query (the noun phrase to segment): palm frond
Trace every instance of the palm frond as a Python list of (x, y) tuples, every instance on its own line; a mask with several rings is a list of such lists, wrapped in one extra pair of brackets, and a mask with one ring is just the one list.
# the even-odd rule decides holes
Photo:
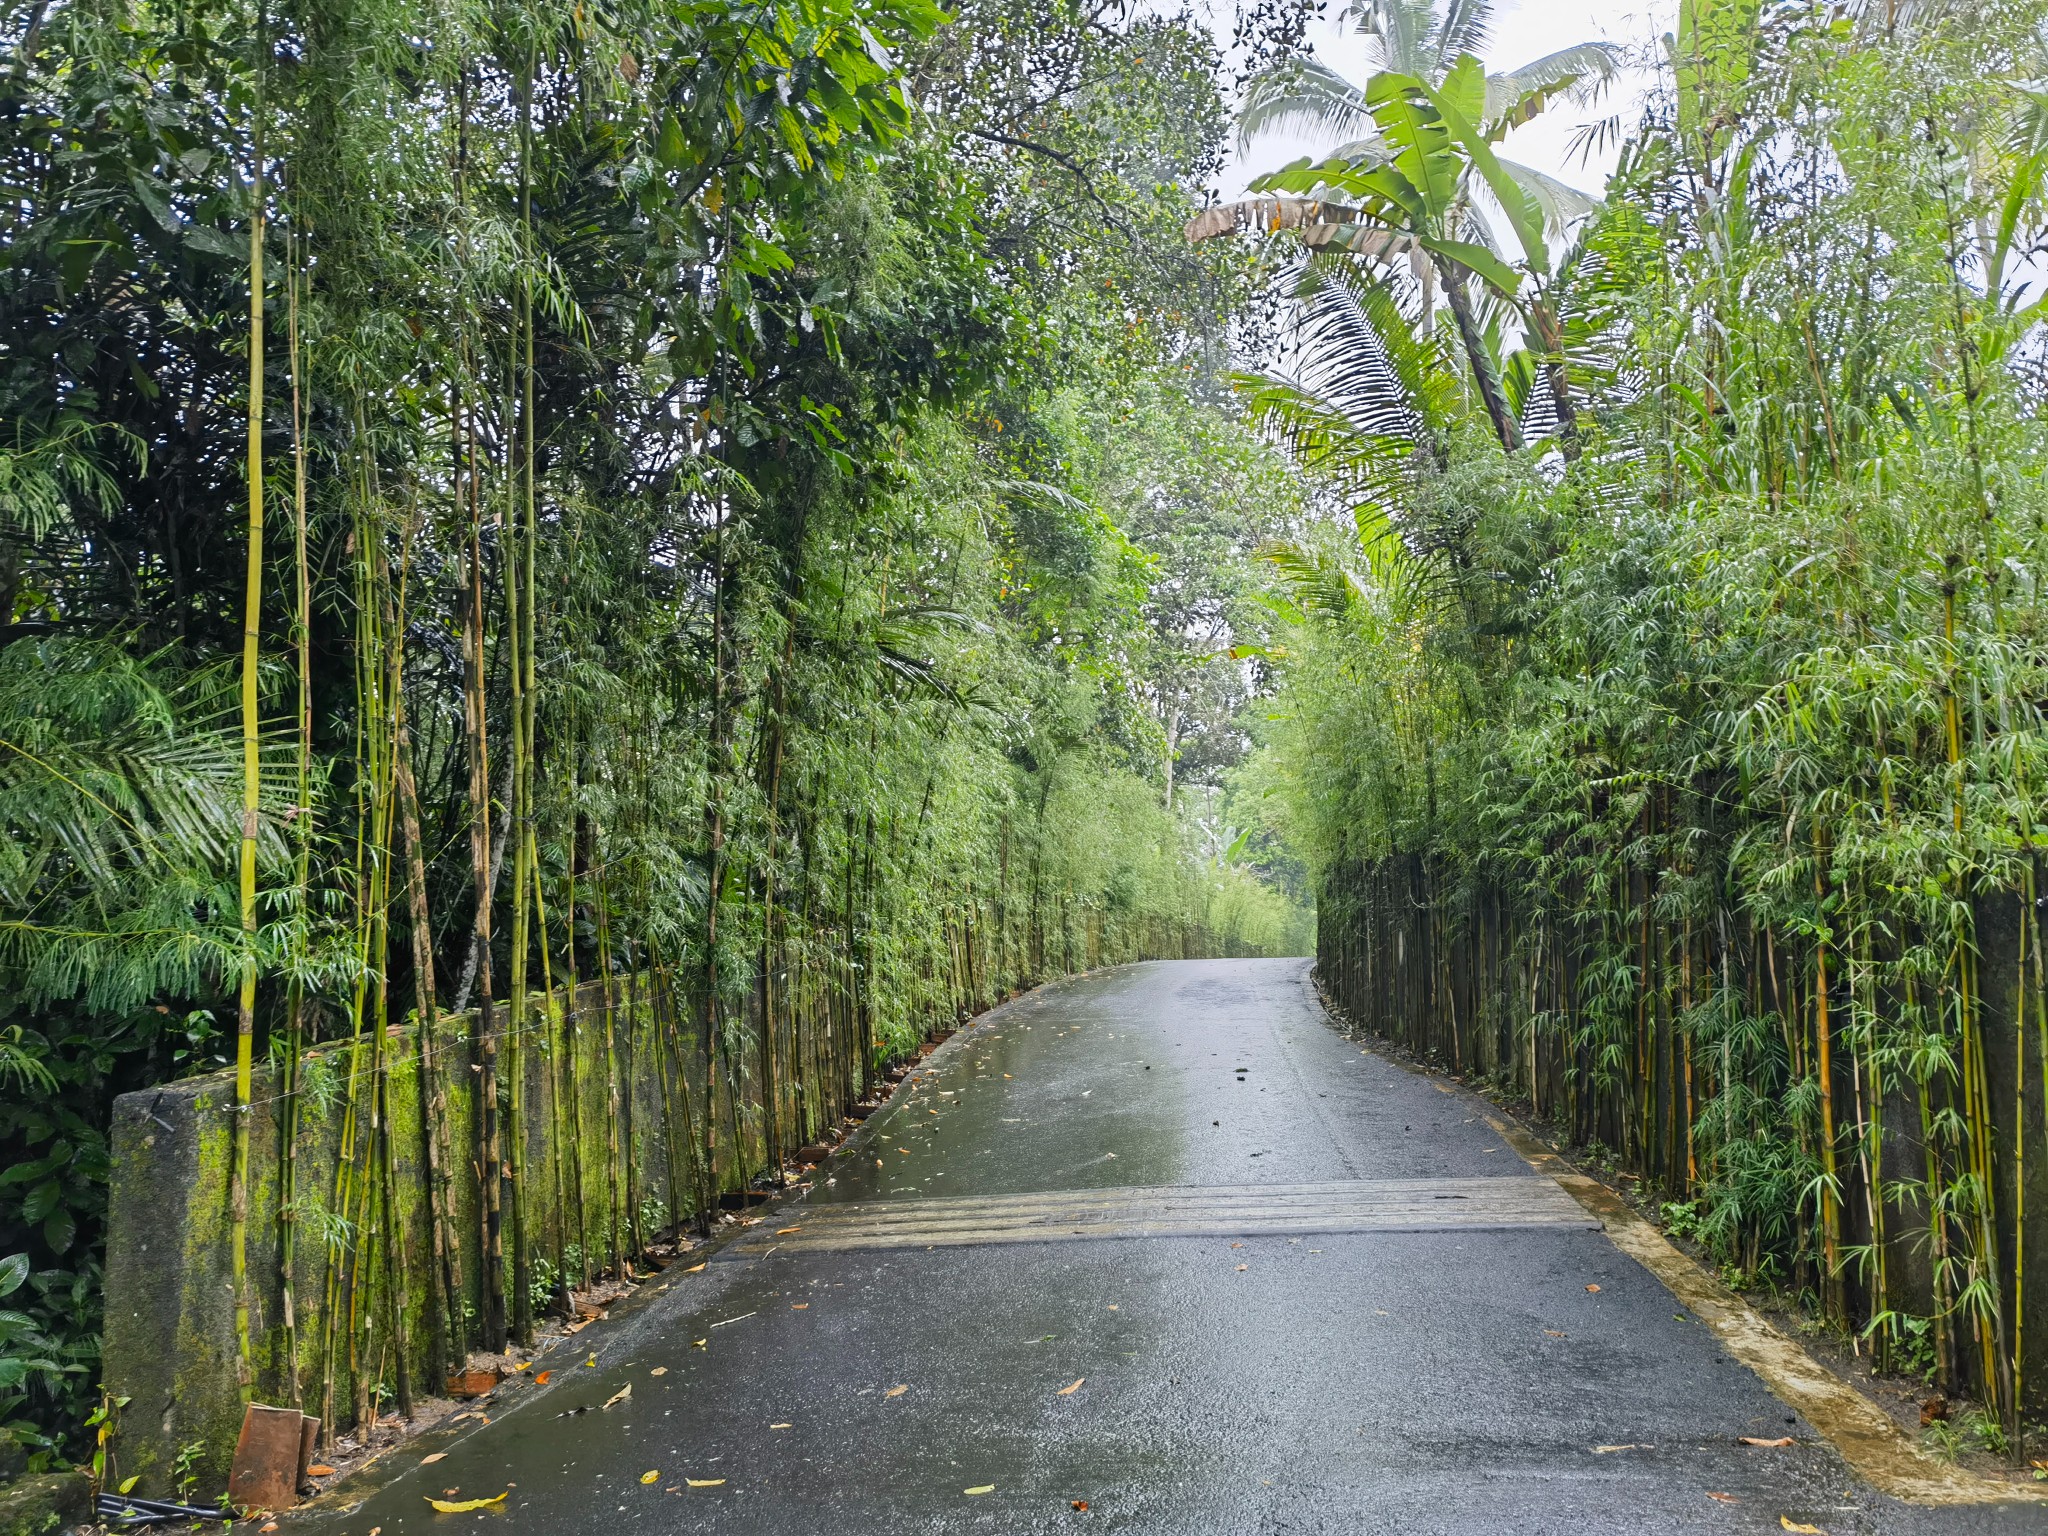
[(1496, 140), (1539, 115), (1553, 99), (1581, 105), (1595, 101), (1617, 76), (1622, 62), (1621, 51), (1608, 43), (1590, 42), (1575, 45), (1531, 61), (1515, 69), (1488, 76), (1484, 127), (1489, 137)]
[(1574, 226), (1598, 212), (1604, 206), (1599, 199), (1534, 168), (1500, 157), (1497, 162), (1508, 175), (1535, 203), (1542, 216), (1545, 233), (1553, 241), (1560, 239)]
[(1238, 111), (1239, 148), (1247, 147), (1262, 134), (1275, 133), (1301, 135), (1322, 142), (1345, 139), (1369, 144), (1379, 136), (1361, 89), (1336, 71), (1312, 58), (1291, 58), (1260, 73), (1249, 83)]

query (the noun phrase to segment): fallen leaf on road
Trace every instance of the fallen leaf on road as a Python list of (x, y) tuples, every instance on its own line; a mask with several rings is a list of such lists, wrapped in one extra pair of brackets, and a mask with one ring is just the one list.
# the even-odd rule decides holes
[(315, 1477), (326, 1477), (334, 1475), (335, 1470), (331, 1465), (321, 1464), (313, 1464), (307, 1468), (307, 1475)]
[(659, 1481), (662, 1474), (657, 1470), (651, 1470), (641, 1475), (640, 1480), (643, 1485), (650, 1485)]
[(589, 1355), (584, 1363), (586, 1367), (596, 1367), (598, 1360), (597, 1354), (593, 1353)]
[(962, 1490), (966, 1496), (979, 1496), (994, 1491), (994, 1484), (971, 1487)]
[(524, 1372), (531, 1369), (534, 1362), (530, 1360), (518, 1365), (515, 1369), (515, 1374)]
[(808, 1309), (810, 1303), (794, 1303), (790, 1305), (792, 1310), (801, 1310)]
[(1729, 1503), (1738, 1503), (1742, 1501), (1735, 1496), (1721, 1492), (1708, 1492), (1708, 1497), (1717, 1501)]
[(429, 1455), (423, 1458), (420, 1464), (424, 1466), (433, 1464), (444, 1458), (447, 1453), (437, 1452)]
[(551, 1378), (552, 1371), (541, 1371), (535, 1374), (534, 1379), (536, 1385), (546, 1385)]
[(464, 1513), (499, 1504), (505, 1501), (509, 1494), (509, 1490), (494, 1497), (461, 1501), (437, 1500), (429, 1497), (426, 1501), (438, 1512), (445, 1513)]
[(800, 1232), (804, 1229), (799, 1225), (778, 1229), (775, 1235), (787, 1235)]
[(1244, 1272), (1248, 1270), (1248, 1265), (1241, 1264), (1236, 1266), (1237, 1272)]
[(1738, 1438), (1740, 1443), (1754, 1447), (1773, 1448), (1791, 1447), (1797, 1443), (1792, 1437), (1766, 1438), (1744, 1436)]
[(1814, 1525), (1794, 1522), (1787, 1516), (1781, 1515), (1780, 1520), (1781, 1528), (1787, 1532), (1800, 1533), (1804, 1536), (1826, 1536), (1826, 1532), (1821, 1528)]
[(768, 1427), (772, 1430), (784, 1430), (794, 1427), (790, 1422), (781, 1422), (779, 1423), (773, 1423)]
[(1003, 1077), (1007, 1080), (1011, 1079), (1012, 1075), (1004, 1072)]
[(1242, 1242), (1233, 1242), (1229, 1245), (1234, 1249), (1240, 1249), (1244, 1246)]
[(1075, 1510), (1081, 1512), (1086, 1512), (1090, 1507), (1088, 1501), (1080, 1499), (1070, 1501), (1070, 1506)]
[(1629, 1450), (1655, 1448), (1649, 1445), (1636, 1443), (1626, 1443), (1622, 1444), (1601, 1445), (1593, 1447), (1593, 1451), (1597, 1454), (1611, 1454)]
[(708, 1261), (704, 1261), (683, 1271), (684, 1274), (693, 1274), (703, 1270), (708, 1266)]
[(708, 1338), (692, 1340), (692, 1347), (700, 1349), (708, 1349)]
[(650, 1376), (659, 1377), (665, 1375), (668, 1368), (664, 1366), (658, 1366), (651, 1369)]
[(602, 1408), (607, 1410), (630, 1399), (632, 1391), (630, 1383), (620, 1389), (602, 1404)]
[(1080, 1378), (1071, 1384), (1059, 1390), (1056, 1395), (1065, 1396), (1071, 1395), (1078, 1390), (1086, 1378)]
[(704, 1488), (724, 1486), (727, 1480), (721, 1477), (720, 1479), (685, 1479), (687, 1486), (693, 1488)]
[(900, 1384), (885, 1391), (885, 1398), (895, 1398), (907, 1392), (908, 1388), (907, 1384)]
[(1554, 1338), (1563, 1338), (1567, 1336), (1566, 1332), (1555, 1330), (1544, 1330), (1545, 1335)]
[(1585, 1286), (1585, 1290), (1590, 1293), (1597, 1293), (1601, 1291), (1601, 1286), (1595, 1283), (1590, 1283)]
[(275, 1532), (279, 1530), (279, 1525), (277, 1521), (271, 1520), (259, 1527), (259, 1531), (265, 1533)]

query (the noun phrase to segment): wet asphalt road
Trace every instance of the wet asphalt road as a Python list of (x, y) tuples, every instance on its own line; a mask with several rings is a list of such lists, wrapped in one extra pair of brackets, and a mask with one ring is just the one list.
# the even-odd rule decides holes
[[(1100, 1240), (715, 1259), (699, 1274), (662, 1276), (639, 1307), (552, 1350), (550, 1387), (515, 1392), (487, 1428), (436, 1433), (395, 1456), (446, 1455), (285, 1528), (353, 1533), (842, 1532), (1454, 1533), (1782, 1532), (1781, 1516), (1832, 1534), (2048, 1531), (2041, 1508), (1916, 1510), (1876, 1497), (1653, 1279), (1594, 1231), (1522, 1230)], [(1132, 965), (1041, 990), (962, 1030), (831, 1165), (813, 1201), (958, 1197), (1121, 1186), (1281, 1184), (1358, 1178), (1537, 1177), (1485, 1124), (1482, 1102), (1364, 1052), (1327, 1025), (1307, 985), (1305, 961), (1208, 961)], [(511, 1496), (492, 1511), (440, 1516), (424, 1499), (458, 1497)], [(1794, 1449), (1751, 1450), (1736, 1437), (1789, 1435)], [(629, 1383), (629, 1400), (595, 1409)]]

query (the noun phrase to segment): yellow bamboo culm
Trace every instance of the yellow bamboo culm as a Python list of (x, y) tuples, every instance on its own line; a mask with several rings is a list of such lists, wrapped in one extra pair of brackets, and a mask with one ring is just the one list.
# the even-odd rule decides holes
[(261, 71), (259, 67), (250, 242), (249, 373), (247, 431), (248, 540), (240, 695), (243, 772), (242, 823), (239, 856), (239, 911), (245, 949), (239, 986), (231, 1186), (232, 1261), (239, 1382), (246, 1397), (253, 1384), (247, 1273), (249, 1119), (252, 1090), (253, 1020), (256, 987), (257, 879), (256, 854), (260, 797), (258, 682), (261, 619), (264, 512), (264, 475), (262, 433), (264, 373), (263, 250), (266, 220), (261, 135)]

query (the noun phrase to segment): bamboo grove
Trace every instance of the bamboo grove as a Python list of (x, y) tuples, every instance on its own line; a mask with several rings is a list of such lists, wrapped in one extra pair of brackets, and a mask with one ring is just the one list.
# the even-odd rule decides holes
[[(2037, 3), (1823, 6), (1687, 0), (1642, 121), (1601, 124), (1598, 59), (1481, 80), (1469, 8), (1360, 6), (1385, 41), (1386, 70), (1325, 110), (1300, 72), (1268, 80), (1269, 102), (1326, 112), (1354, 148), (1268, 174), (1256, 213), (1292, 257), (1292, 346), (1252, 387), (1271, 426), (1342, 492), (1343, 529), (1271, 549), (1291, 588), (1281, 708), (1252, 767), (1317, 873), (1322, 982), (1358, 1022), (1522, 1096), (1572, 1140), (1632, 1171), (1738, 1286), (1782, 1287), (1885, 1367), (1979, 1396), (1984, 1444), (2015, 1449), (2048, 1402), (2043, 1115), (2048, 1039), (2040, 906), (2046, 594), (2039, 260), (2048, 210), (2041, 79), (2048, 17)], [(1533, 110), (1570, 110), (1573, 90), (1591, 134), (1622, 133), (1620, 166), (1597, 202), (1519, 174), (1501, 158)], [(1248, 220), (1225, 209), (1193, 229), (1205, 236)], [(1468, 314), (1444, 314), (1440, 294), (1463, 283)]]
[[(90, 1406), (107, 1110), (116, 1091), (231, 1066), (235, 1121), (232, 1220), (241, 1369), (337, 1426), (434, 1387), (473, 1348), (499, 1350), (668, 1225), (710, 1220), (724, 1190), (771, 1178), (925, 1034), (1044, 976), (1155, 953), (1299, 952), (1306, 919), (1247, 856), (1218, 777), (1241, 751), (1247, 671), (1227, 650), (1262, 613), (1250, 550), (1293, 526), (1297, 479), (1233, 414), (1217, 341), (1246, 264), (1178, 240), (1227, 127), (1207, 32), (1150, 8), (982, 5), (948, 17), (916, 0), (623, 0), (528, 6), (458, 0), (40, 0), (4, 13), (5, 276), (0, 278), (0, 766), (6, 1251), (32, 1305), (0, 1342), (0, 1416), (16, 1437), (60, 1455)], [(543, 1228), (526, 1213), (585, 1133), (577, 1060), (596, 1060), (604, 1167), (573, 1174), (607, 1197)], [(650, 1202), (619, 1105), (658, 1077), (676, 1200)], [(341, 1127), (334, 1160), (306, 1162), (296, 1119), (315, 1103)], [(252, 1195), (251, 1135), (279, 1147), (273, 1198)], [(398, 1196), (426, 1201), (425, 1241), (406, 1243)]]

